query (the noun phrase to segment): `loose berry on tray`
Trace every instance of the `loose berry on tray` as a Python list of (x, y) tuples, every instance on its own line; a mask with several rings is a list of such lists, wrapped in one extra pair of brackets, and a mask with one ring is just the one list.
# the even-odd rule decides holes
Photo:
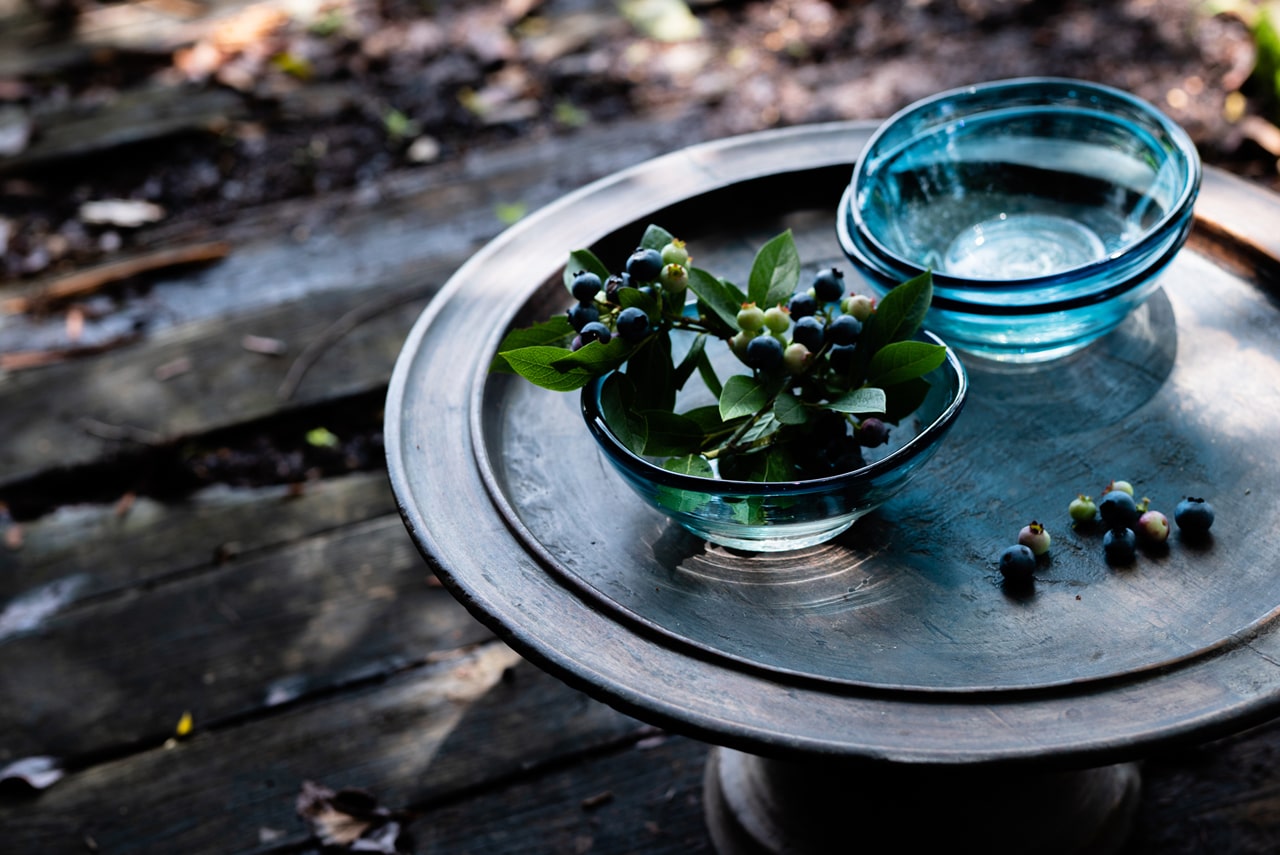
[(1136, 537), (1133, 531), (1126, 527), (1109, 529), (1104, 536), (1103, 543), (1104, 554), (1108, 563), (1115, 565), (1126, 565), (1132, 563), (1135, 557), (1136, 547)]
[(1098, 510), (1104, 523), (1110, 528), (1128, 528), (1136, 524), (1139, 514), (1137, 504), (1131, 494), (1120, 490), (1112, 490), (1104, 495), (1098, 506)]
[(1030, 581), (1036, 568), (1036, 559), (1034, 553), (1027, 546), (1019, 544), (1007, 548), (1003, 551), (999, 559), (999, 570), (1006, 581), (1013, 584), (1024, 584)]
[(1156, 546), (1163, 544), (1167, 541), (1170, 529), (1169, 522), (1165, 514), (1159, 511), (1149, 509), (1142, 513), (1138, 520), (1135, 532), (1143, 542), (1149, 545)]
[(1175, 509), (1174, 520), (1179, 529), (1188, 534), (1200, 535), (1208, 532), (1215, 519), (1215, 510), (1212, 504), (1202, 498), (1188, 497), (1178, 503)]
[(1027, 547), (1037, 556), (1045, 554), (1050, 549), (1051, 537), (1043, 525), (1036, 521), (1032, 522), (1020, 530), (1018, 537), (1018, 543)]
[(1072, 520), (1079, 523), (1092, 521), (1096, 518), (1097, 512), (1097, 506), (1091, 497), (1081, 494), (1070, 502), (1068, 509), (1068, 513)]

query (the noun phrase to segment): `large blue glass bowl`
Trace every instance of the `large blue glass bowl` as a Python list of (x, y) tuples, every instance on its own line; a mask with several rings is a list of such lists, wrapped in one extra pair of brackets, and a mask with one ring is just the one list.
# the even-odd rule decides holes
[[(604, 416), (600, 398), (605, 377), (594, 379), (582, 390), (582, 410), (588, 428), (605, 456), (631, 489), (652, 506), (703, 539), (720, 545), (757, 552), (775, 552), (810, 546), (837, 536), (862, 516), (877, 508), (902, 488), (933, 454), (961, 411), (967, 395), (967, 377), (959, 358), (949, 348), (944, 363), (925, 377), (932, 385), (922, 406), (890, 431), (890, 444), (864, 466), (842, 474), (809, 480), (785, 482), (756, 482), (713, 479), (672, 472), (630, 450), (615, 436)], [(921, 331), (920, 340), (941, 344), (937, 336)]]
[(1201, 178), (1200, 159), (1187, 133), (1153, 106), (1123, 91), (1082, 81), (1050, 78), (1028, 78), (993, 82), (946, 92), (913, 104), (886, 121), (863, 150), (838, 212), (837, 231), (843, 250), (879, 294), (928, 269), (934, 273), (934, 298), (926, 326), (959, 350), (1003, 361), (1034, 362), (1065, 356), (1113, 329), (1158, 287), (1158, 275), (1186, 242)]

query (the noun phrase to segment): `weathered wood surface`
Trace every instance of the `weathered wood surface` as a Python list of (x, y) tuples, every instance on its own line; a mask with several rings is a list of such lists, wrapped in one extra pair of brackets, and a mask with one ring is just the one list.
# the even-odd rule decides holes
[[(47, 756), (64, 776), (39, 793), (12, 779), (0, 783), (0, 850), (19, 852), (294, 852), (320, 849), (294, 805), (304, 783), (365, 788), (401, 818), (421, 853), (693, 853), (710, 851), (700, 807), (705, 746), (625, 716), (523, 663), (436, 584), (403, 530), (382, 471), (289, 487), (211, 488), (183, 499), (69, 507), (42, 519), (0, 527), (0, 770), (31, 756)], [(607, 172), (697, 139), (696, 127), (678, 124), (639, 133), (633, 125), (593, 129), (567, 141), (517, 143), (387, 184), (380, 204), (362, 204), (347, 194), (265, 210), (213, 230), (175, 224), (171, 240), (230, 239), (236, 249), (218, 266), (177, 272), (158, 286), (156, 299), (176, 307), (170, 319), (129, 348), (0, 378), (0, 492), (11, 498), (51, 472), (72, 476), (123, 452), (144, 460), (151, 448), (379, 393), (409, 323), (451, 271), (501, 228), (492, 206), (517, 197), (538, 205)], [(1280, 727), (1272, 724), (1204, 746), (1156, 755), (1146, 763), (1145, 796), (1131, 853), (1272, 852), (1280, 843)], [(295, 357), (315, 340), (326, 344), (291, 395), (278, 394)], [(283, 358), (245, 350), (245, 334), (277, 338), (290, 346)], [(266, 274), (281, 277), (282, 301), (254, 291), (253, 282)], [(155, 370), (185, 357), (191, 370), (160, 381)], [(312, 228), (305, 243), (289, 237), (301, 222)], [(109, 440), (93, 424), (130, 429)], [(194, 730), (180, 738), (179, 723), (189, 711)]]

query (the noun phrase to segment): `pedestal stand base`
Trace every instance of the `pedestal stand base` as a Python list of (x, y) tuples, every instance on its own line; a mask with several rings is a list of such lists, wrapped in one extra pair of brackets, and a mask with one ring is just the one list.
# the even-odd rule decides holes
[(850, 760), (778, 761), (716, 747), (709, 754), (704, 780), (704, 802), (709, 832), (719, 855), (827, 855), (840, 852), (954, 851), (960, 842), (986, 854), (1011, 853), (1107, 855), (1119, 851), (1128, 836), (1139, 797), (1140, 777), (1135, 763), (1074, 771), (1039, 772), (1025, 769), (943, 768)]

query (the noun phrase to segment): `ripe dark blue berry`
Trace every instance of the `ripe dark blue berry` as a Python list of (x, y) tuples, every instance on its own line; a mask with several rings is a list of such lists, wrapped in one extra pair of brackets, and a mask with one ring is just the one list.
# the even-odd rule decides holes
[(611, 333), (607, 326), (597, 321), (586, 323), (578, 333), (583, 345), (596, 341), (607, 344), (611, 338)]
[(633, 306), (624, 309), (619, 313), (616, 323), (617, 332), (623, 339), (629, 342), (636, 342), (643, 338), (648, 331), (649, 319), (646, 313), (637, 307)]
[(658, 278), (664, 266), (660, 252), (651, 248), (640, 248), (631, 254), (626, 263), (626, 271), (633, 280), (641, 282), (652, 282)]
[(772, 370), (781, 364), (783, 356), (783, 346), (774, 336), (762, 335), (750, 340), (746, 348), (746, 364), (753, 368), (761, 370)]
[(577, 332), (581, 332), (584, 326), (599, 319), (599, 312), (594, 305), (579, 303), (570, 308), (567, 313), (569, 322), (573, 329)]
[(574, 298), (580, 303), (590, 303), (599, 292), (602, 284), (599, 276), (593, 272), (584, 270), (577, 273), (572, 281), (571, 290)]
[(1002, 553), (999, 559), (999, 570), (1006, 581), (1013, 584), (1024, 584), (1031, 581), (1034, 572), (1036, 568), (1036, 559), (1031, 549), (1024, 545), (1019, 544), (1006, 548)]
[(806, 292), (799, 292), (792, 296), (788, 304), (789, 313), (792, 321), (815, 314), (818, 308), (817, 299), (812, 295)]
[(631, 287), (631, 282), (629, 274), (623, 273), (611, 275), (604, 283), (605, 293), (606, 298), (610, 303), (617, 304), (619, 301), (619, 291), (625, 287)]
[(852, 369), (856, 345), (835, 345), (828, 350), (828, 356), (832, 369), (840, 374), (846, 374)]
[(801, 344), (811, 352), (816, 352), (821, 348), (824, 338), (824, 324), (816, 316), (805, 316), (794, 322), (792, 332), (792, 338), (793, 342)]
[(815, 277), (813, 284), (816, 300), (825, 303), (838, 302), (844, 295), (844, 289), (843, 272), (836, 268), (830, 268), (819, 272)]
[(862, 323), (854, 316), (845, 314), (835, 318), (828, 326), (826, 332), (827, 340), (834, 345), (850, 345), (855, 343), (862, 330)]
[(1104, 554), (1108, 563), (1115, 565), (1126, 565), (1132, 563), (1135, 557), (1136, 549), (1136, 537), (1134, 531), (1126, 527), (1110, 528), (1105, 534), (1103, 541)]
[(1215, 520), (1215, 511), (1212, 505), (1202, 498), (1188, 497), (1178, 503), (1175, 509), (1174, 520), (1181, 531), (1188, 534), (1204, 534), (1209, 530)]
[(1132, 495), (1121, 490), (1112, 490), (1104, 495), (1098, 505), (1098, 511), (1104, 524), (1110, 528), (1132, 528), (1136, 523), (1140, 513)]
[(863, 419), (857, 430), (857, 438), (860, 445), (870, 448), (884, 444), (889, 439), (889, 427), (880, 419), (871, 417)]

